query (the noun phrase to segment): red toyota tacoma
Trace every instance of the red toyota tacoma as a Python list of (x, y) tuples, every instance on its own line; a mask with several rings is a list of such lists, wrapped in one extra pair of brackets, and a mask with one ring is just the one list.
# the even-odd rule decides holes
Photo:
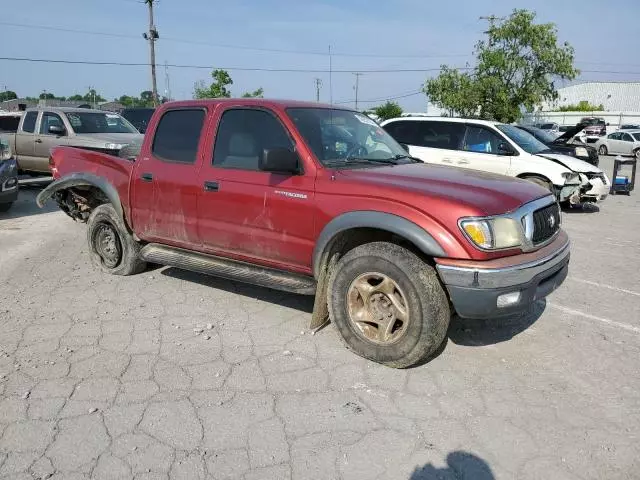
[(548, 191), (532, 183), (511, 178), (425, 164), (414, 159), (369, 117), (351, 110), (311, 103), (249, 99), (217, 99), (167, 103), (154, 112), (138, 154), (130, 154), (136, 146), (123, 148), (120, 157), (71, 147), (59, 147), (51, 153), (50, 168), (55, 181), (37, 197), (40, 206), (52, 197), (71, 218), (85, 222), (91, 255), (99, 267), (113, 274), (128, 275), (143, 271), (147, 261), (316, 297), (311, 326), (317, 327), (330, 318), (351, 350), (368, 359), (394, 367), (407, 367), (428, 359), (443, 342), (452, 313), (478, 319), (520, 312), (558, 287), (568, 274), (569, 239), (560, 226), (560, 209)]

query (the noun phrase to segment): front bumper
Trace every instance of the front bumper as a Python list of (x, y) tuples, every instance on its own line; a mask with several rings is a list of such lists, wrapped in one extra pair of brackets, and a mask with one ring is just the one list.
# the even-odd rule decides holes
[(589, 184), (580, 196), (581, 202), (597, 202), (602, 201), (606, 198), (610, 191), (611, 183), (607, 176), (603, 172), (602, 177), (589, 178)]
[(11, 159), (0, 162), (0, 203), (11, 203), (18, 199), (18, 191), (19, 189), (17, 171), (17, 164), (15, 159)]
[[(570, 256), (569, 238), (562, 229), (556, 239), (550, 244), (535, 252), (483, 262), (460, 261), (444, 259), (437, 259), (437, 270), (449, 293), (450, 299), (459, 317), (480, 319), (498, 317), (524, 311), (534, 302), (544, 298), (561, 285), (567, 276)], [(513, 298), (516, 294), (517, 300), (504, 304), (505, 296)]]

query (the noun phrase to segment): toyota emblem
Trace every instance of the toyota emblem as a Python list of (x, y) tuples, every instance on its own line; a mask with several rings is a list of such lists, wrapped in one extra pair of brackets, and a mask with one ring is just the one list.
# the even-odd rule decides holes
[(556, 220), (554, 216), (552, 215), (550, 215), (548, 221), (550, 228), (552, 228), (553, 229), (556, 223)]

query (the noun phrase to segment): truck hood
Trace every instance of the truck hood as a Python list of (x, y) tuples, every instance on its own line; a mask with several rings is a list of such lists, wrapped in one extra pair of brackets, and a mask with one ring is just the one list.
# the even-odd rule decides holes
[(83, 141), (87, 145), (98, 146), (102, 146), (107, 143), (123, 144), (138, 143), (142, 142), (143, 135), (136, 133), (92, 133), (90, 134), (76, 134), (76, 138)]
[(537, 156), (548, 159), (565, 167), (575, 172), (582, 173), (592, 172), (599, 173), (603, 172), (599, 168), (584, 161), (567, 155), (552, 153), (551, 152), (547, 153), (546, 152), (537, 155)]
[(551, 143), (555, 144), (566, 144), (570, 141), (580, 132), (586, 128), (586, 124), (580, 123), (575, 126), (570, 128), (560, 136)]
[(407, 191), (428, 197), (448, 200), (457, 204), (464, 204), (477, 210), (478, 214), (489, 215), (503, 214), (515, 210), (524, 204), (550, 194), (547, 190), (533, 183), (510, 177), (450, 167), (425, 164), (409, 164), (393, 166), (336, 171), (336, 176), (361, 184), (368, 184), (369, 189), (373, 194), (377, 188), (381, 195), (388, 196), (391, 190)]

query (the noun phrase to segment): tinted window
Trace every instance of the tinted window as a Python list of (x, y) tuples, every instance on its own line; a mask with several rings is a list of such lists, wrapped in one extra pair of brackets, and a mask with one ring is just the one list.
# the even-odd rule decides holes
[(625, 141), (629, 142), (633, 142), (632, 136), (626, 133), (622, 135), (622, 140)]
[(420, 141), (419, 139), (417, 122), (413, 121), (396, 121), (388, 124), (383, 127), (397, 142), (409, 145), (418, 145)]
[(640, 133), (634, 133), (633, 136), (634, 137), (636, 141), (640, 141)]
[(199, 142), (205, 116), (205, 111), (200, 109), (186, 110), (175, 110), (166, 112), (162, 117), (156, 130), (152, 150), (154, 155), (163, 160), (184, 163), (194, 163), (197, 156)]
[(213, 164), (218, 167), (248, 170), (259, 170), (259, 161), (265, 149), (276, 148), (282, 148), (293, 149), (293, 144), (282, 124), (271, 114), (263, 110), (243, 109), (233, 109), (224, 112), (218, 128), (213, 155)]
[(58, 126), (64, 128), (64, 125), (60, 116), (54, 113), (48, 112), (44, 112), (41, 120), (39, 134), (49, 134), (49, 126)]
[(122, 112), (122, 116), (130, 122), (140, 133), (144, 133), (152, 116), (155, 110), (151, 108), (140, 108), (138, 109), (126, 109)]
[(466, 135), (464, 141), (463, 150), (472, 152), (497, 154), (499, 144), (502, 140), (496, 134), (485, 128), (468, 126), (466, 131)]
[(615, 133), (608, 135), (607, 139), (615, 140), (619, 139), (620, 134), (618, 133)]
[(425, 147), (455, 150), (461, 149), (465, 130), (465, 125), (461, 123), (422, 121), (416, 123), (418, 126), (418, 141), (417, 145)]
[(16, 132), (21, 118), (21, 116), (0, 116), (0, 131), (7, 132)]
[(35, 127), (37, 118), (37, 112), (32, 111), (27, 113), (26, 113), (22, 129), (25, 132), (32, 133), (35, 131)]
[(537, 154), (548, 150), (548, 147), (529, 133), (518, 128), (512, 125), (500, 124), (495, 126), (499, 130), (526, 152), (532, 154)]
[(119, 115), (114, 113), (88, 112), (77, 111), (71, 112), (65, 114), (75, 133), (80, 134), (107, 133), (139, 133), (129, 122)]

